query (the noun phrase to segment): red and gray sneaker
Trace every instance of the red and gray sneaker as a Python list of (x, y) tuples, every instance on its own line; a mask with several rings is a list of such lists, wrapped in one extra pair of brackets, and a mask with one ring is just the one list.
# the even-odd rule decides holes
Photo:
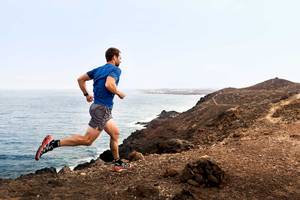
[(129, 163), (124, 162), (120, 159), (113, 162), (113, 164), (112, 171), (119, 172), (126, 170), (132, 167), (131, 166)]
[(52, 151), (53, 149), (54, 148), (52, 143), (50, 142), (54, 141), (54, 140), (53, 136), (49, 135), (47, 135), (44, 139), (42, 143), (39, 147), (37, 151), (35, 156), (35, 160), (39, 160), (42, 155), (49, 151)]

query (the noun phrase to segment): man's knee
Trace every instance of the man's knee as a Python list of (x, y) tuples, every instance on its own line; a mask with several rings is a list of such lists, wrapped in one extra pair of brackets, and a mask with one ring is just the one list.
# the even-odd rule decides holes
[(84, 143), (83, 141), (84, 145), (88, 146), (92, 145), (96, 138), (96, 137), (91, 136), (89, 135), (85, 135), (84, 138)]
[(87, 146), (89, 146), (93, 144), (93, 143), (99, 135), (101, 131), (97, 129), (93, 128), (89, 128), (87, 131), (86, 135), (84, 137), (83, 144)]
[(93, 144), (94, 140), (93, 138), (86, 137), (84, 143), (84, 145), (89, 146), (91, 146)]

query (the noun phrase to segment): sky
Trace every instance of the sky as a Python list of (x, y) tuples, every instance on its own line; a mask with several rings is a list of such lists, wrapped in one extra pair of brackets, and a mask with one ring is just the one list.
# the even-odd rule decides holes
[[(300, 83), (300, 28), (299, 24), (300, 14), (299, 10), (300, 2), (296, 0), (186, 0), (150, 0), (146, 1), (136, 0), (46, 0), (42, 1), (34, 0), (0, 0), (0, 89), (78, 89), (77, 78), (92, 69), (106, 64), (104, 53), (108, 47), (118, 47), (122, 52), (122, 62), (120, 66), (122, 73), (119, 84), (120, 88), (128, 89), (167, 88), (208, 88), (245, 87), (271, 78), (279, 77)], [(89, 81), (89, 88), (93, 82)]]

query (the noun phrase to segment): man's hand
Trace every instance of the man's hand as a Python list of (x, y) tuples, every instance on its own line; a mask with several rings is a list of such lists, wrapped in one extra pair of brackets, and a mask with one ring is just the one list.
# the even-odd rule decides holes
[(120, 99), (124, 99), (125, 95), (126, 96), (123, 92), (119, 91), (118, 90), (117, 95), (118, 95)]
[(87, 102), (89, 102), (89, 103), (93, 101), (93, 96), (91, 95), (87, 95), (86, 98)]
[(105, 87), (111, 92), (119, 96), (120, 99), (123, 99), (125, 96), (125, 94), (117, 89), (117, 87), (116, 82), (114, 77), (108, 76), (105, 83)]

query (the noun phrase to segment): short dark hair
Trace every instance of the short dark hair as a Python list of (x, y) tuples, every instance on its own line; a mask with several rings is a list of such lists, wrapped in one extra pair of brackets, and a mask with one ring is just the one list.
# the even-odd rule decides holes
[(105, 53), (106, 60), (107, 62), (112, 60), (113, 56), (117, 55), (116, 56), (118, 57), (120, 53), (120, 50), (116, 48), (112, 47), (108, 49), (107, 49)]

